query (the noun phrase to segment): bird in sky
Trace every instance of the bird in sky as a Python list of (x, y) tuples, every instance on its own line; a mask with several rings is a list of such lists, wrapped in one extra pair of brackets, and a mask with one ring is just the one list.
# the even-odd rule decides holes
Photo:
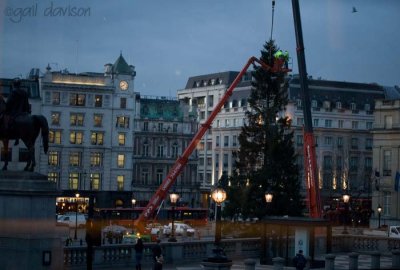
[(356, 7), (353, 6), (352, 9), (352, 13), (356, 13), (357, 11)]

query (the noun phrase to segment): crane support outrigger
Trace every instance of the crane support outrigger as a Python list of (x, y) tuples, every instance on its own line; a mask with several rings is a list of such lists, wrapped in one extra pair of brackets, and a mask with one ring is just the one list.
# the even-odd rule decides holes
[(280, 72), (285, 73), (289, 72), (290, 70), (284, 67), (284, 63), (283, 59), (275, 59), (273, 67), (270, 66), (253, 56), (247, 62), (225, 93), (213, 110), (206, 121), (202, 124), (190, 143), (181, 156), (177, 159), (160, 186), (150, 200), (145, 208), (140, 215), (135, 221), (135, 227), (142, 232), (145, 226), (143, 223), (151, 217), (161, 202), (166, 196), (170, 188), (174, 183), (188, 161), (189, 157), (195, 149), (197, 145), (208, 129), (210, 128), (213, 121), (225, 103), (232, 94), (233, 91), (252, 63), (258, 63), (264, 70), (276, 73)]

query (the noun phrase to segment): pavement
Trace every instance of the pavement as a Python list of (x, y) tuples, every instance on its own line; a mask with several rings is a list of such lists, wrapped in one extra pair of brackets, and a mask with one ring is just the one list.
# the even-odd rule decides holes
[[(178, 265), (180, 264), (169, 264), (163, 265), (163, 270), (198, 270), (203, 268), (200, 262), (193, 262), (193, 263)], [(334, 270), (349, 270), (349, 259), (348, 254), (336, 254)], [(358, 270), (375, 270), (371, 268), (371, 256), (367, 255), (359, 255), (358, 262)], [(391, 257), (381, 256), (380, 261), (380, 265), (381, 269), (391, 269), (392, 263)], [(234, 260), (232, 265), (231, 270), (245, 270), (244, 260)], [(260, 265), (258, 260), (256, 258), (256, 263), (255, 270), (273, 270), (273, 265)], [(129, 268), (101, 268), (102, 270), (107, 269), (129, 270), (133, 270), (134, 266)], [(141, 270), (152, 270), (152, 265), (144, 265)], [(294, 270), (294, 267), (284, 267), (283, 270)], [(312, 268), (315, 270), (323, 270), (326, 268)]]

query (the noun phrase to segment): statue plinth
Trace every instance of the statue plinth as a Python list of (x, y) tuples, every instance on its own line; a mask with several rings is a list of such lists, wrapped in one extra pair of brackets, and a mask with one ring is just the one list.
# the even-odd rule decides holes
[(63, 251), (62, 237), (66, 233), (64, 228), (56, 226), (55, 197), (61, 193), (57, 191), (55, 183), (47, 181), (47, 176), (32, 172), (0, 171), (0, 265), (6, 269), (62, 269)]

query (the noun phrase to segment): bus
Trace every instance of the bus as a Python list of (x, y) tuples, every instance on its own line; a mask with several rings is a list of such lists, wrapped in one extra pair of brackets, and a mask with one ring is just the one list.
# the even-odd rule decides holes
[[(174, 213), (174, 220), (185, 223), (193, 227), (206, 226), (208, 223), (209, 212), (207, 208), (176, 207), (175, 209), (169, 208), (162, 208), (157, 212), (155, 214), (153, 218), (148, 220), (148, 222), (157, 222), (163, 225), (165, 225), (172, 221), (173, 211)], [(101, 219), (104, 223), (115, 224), (130, 228), (134, 228), (134, 222), (145, 208), (146, 207), (134, 207), (130, 208), (95, 208), (94, 211), (95, 216)]]

